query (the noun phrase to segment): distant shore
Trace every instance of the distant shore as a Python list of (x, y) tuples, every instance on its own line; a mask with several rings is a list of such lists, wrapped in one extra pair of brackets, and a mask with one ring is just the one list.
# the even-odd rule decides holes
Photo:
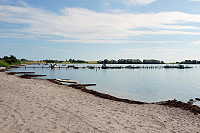
[(0, 115), (0, 132), (8, 133), (17, 132), (89, 132), (192, 132), (199, 132), (200, 126), (200, 116), (192, 113), (188, 111), (176, 108), (170, 108), (165, 106), (153, 104), (131, 104), (99, 98), (92, 95), (70, 87), (57, 85), (46, 80), (24, 79), (1, 72), (0, 75)]

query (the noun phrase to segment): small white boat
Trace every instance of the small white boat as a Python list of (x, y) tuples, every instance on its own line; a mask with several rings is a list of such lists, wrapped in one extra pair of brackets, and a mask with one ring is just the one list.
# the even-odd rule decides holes
[(49, 67), (53, 68), (57, 68), (58, 67), (56, 63), (52, 64), (50, 64)]
[(78, 81), (71, 80), (67, 79), (55, 79), (60, 82), (75, 83), (78, 83)]

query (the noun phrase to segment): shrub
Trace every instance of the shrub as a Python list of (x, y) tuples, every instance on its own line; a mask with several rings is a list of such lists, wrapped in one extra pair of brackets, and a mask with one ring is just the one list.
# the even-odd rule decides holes
[(7, 66), (11, 65), (6, 62), (2, 60), (0, 60), (0, 66), (5, 67), (9, 67)]
[(3, 59), (2, 57), (2, 61), (3, 61), (9, 64), (10, 65), (20, 65), (21, 64), (20, 60), (18, 60), (15, 56), (11, 55), (10, 57), (6, 56), (5, 55)]

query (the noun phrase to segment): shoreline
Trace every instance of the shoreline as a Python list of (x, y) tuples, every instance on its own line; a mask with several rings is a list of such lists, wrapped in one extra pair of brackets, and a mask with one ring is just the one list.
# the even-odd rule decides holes
[[(59, 82), (54, 79), (44, 79), (59, 85), (62, 85), (74, 88), (75, 89), (80, 89), (82, 91), (86, 93), (91, 94), (95, 96), (100, 98), (107, 99), (114, 101), (122, 102), (130, 104), (155, 104), (167, 106), (167, 107), (178, 108), (189, 111), (195, 115), (196, 115), (200, 114), (200, 107), (196, 105), (193, 105), (193, 99), (190, 99), (187, 103), (180, 101), (175, 100), (177, 99), (164, 101), (156, 102), (151, 102), (153, 103), (137, 101), (133, 100), (120, 98), (113, 96), (112, 95), (100, 92), (91, 89), (87, 89), (84, 85), (77, 84), (79, 85), (73, 84), (69, 85), (65, 85)], [(12, 68), (16, 68), (20, 67), (18, 65), (14, 65), (9, 67), (8, 67), (3, 70), (2, 72), (4, 72)], [(32, 79), (32, 76), (25, 76), (23, 75), (19, 77), (27, 79)], [(18, 73), (12, 73), (11, 71), (11, 75), (14, 75)], [(9, 72), (5, 73), (8, 74), (9, 74)], [(196, 99), (200, 99), (200, 98), (196, 98)], [(23, 65), (19, 65), (21, 66)], [(43, 80), (42, 78), (41, 80)]]
[[(75, 89), (78, 89), (86, 93), (91, 94), (95, 96), (100, 98), (107, 99), (114, 101), (127, 103), (130, 104), (155, 104), (162, 105), (174, 108), (179, 108), (181, 109), (190, 111), (190, 112), (195, 114), (193, 115), (197, 115), (200, 114), (200, 107), (196, 105), (192, 105), (191, 103), (185, 103), (181, 101), (177, 101), (176, 99), (172, 100), (163, 101), (150, 103), (138, 101), (127, 99), (120, 98), (104, 93), (99, 92), (94, 90), (88, 89), (84, 86), (82, 85), (77, 85), (74, 84), (70, 85), (65, 85), (65, 86), (71, 87)], [(58, 84), (60, 83), (53, 79), (46, 79), (49, 81), (59, 85), (63, 85), (62, 84)]]
[(17, 76), (8, 75), (3, 71), (0, 75), (0, 96), (0, 117), (1, 123), (0, 128), (0, 132), (48, 132), (121, 132), (192, 132), (190, 131), (198, 132), (200, 128), (200, 116), (178, 108), (170, 108), (162, 105), (154, 104), (130, 104), (119, 101), (116, 101), (98, 97), (81, 91), (84, 89), (75, 89), (65, 85), (59, 85), (46, 80), (32, 79), (23, 79)]

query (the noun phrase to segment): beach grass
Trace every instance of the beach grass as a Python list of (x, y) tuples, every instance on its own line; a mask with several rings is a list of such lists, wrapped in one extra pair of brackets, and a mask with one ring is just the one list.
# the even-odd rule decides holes
[(23, 61), (25, 62), (21, 62), (21, 64), (36, 64), (45, 63), (47, 62), (37, 61)]

